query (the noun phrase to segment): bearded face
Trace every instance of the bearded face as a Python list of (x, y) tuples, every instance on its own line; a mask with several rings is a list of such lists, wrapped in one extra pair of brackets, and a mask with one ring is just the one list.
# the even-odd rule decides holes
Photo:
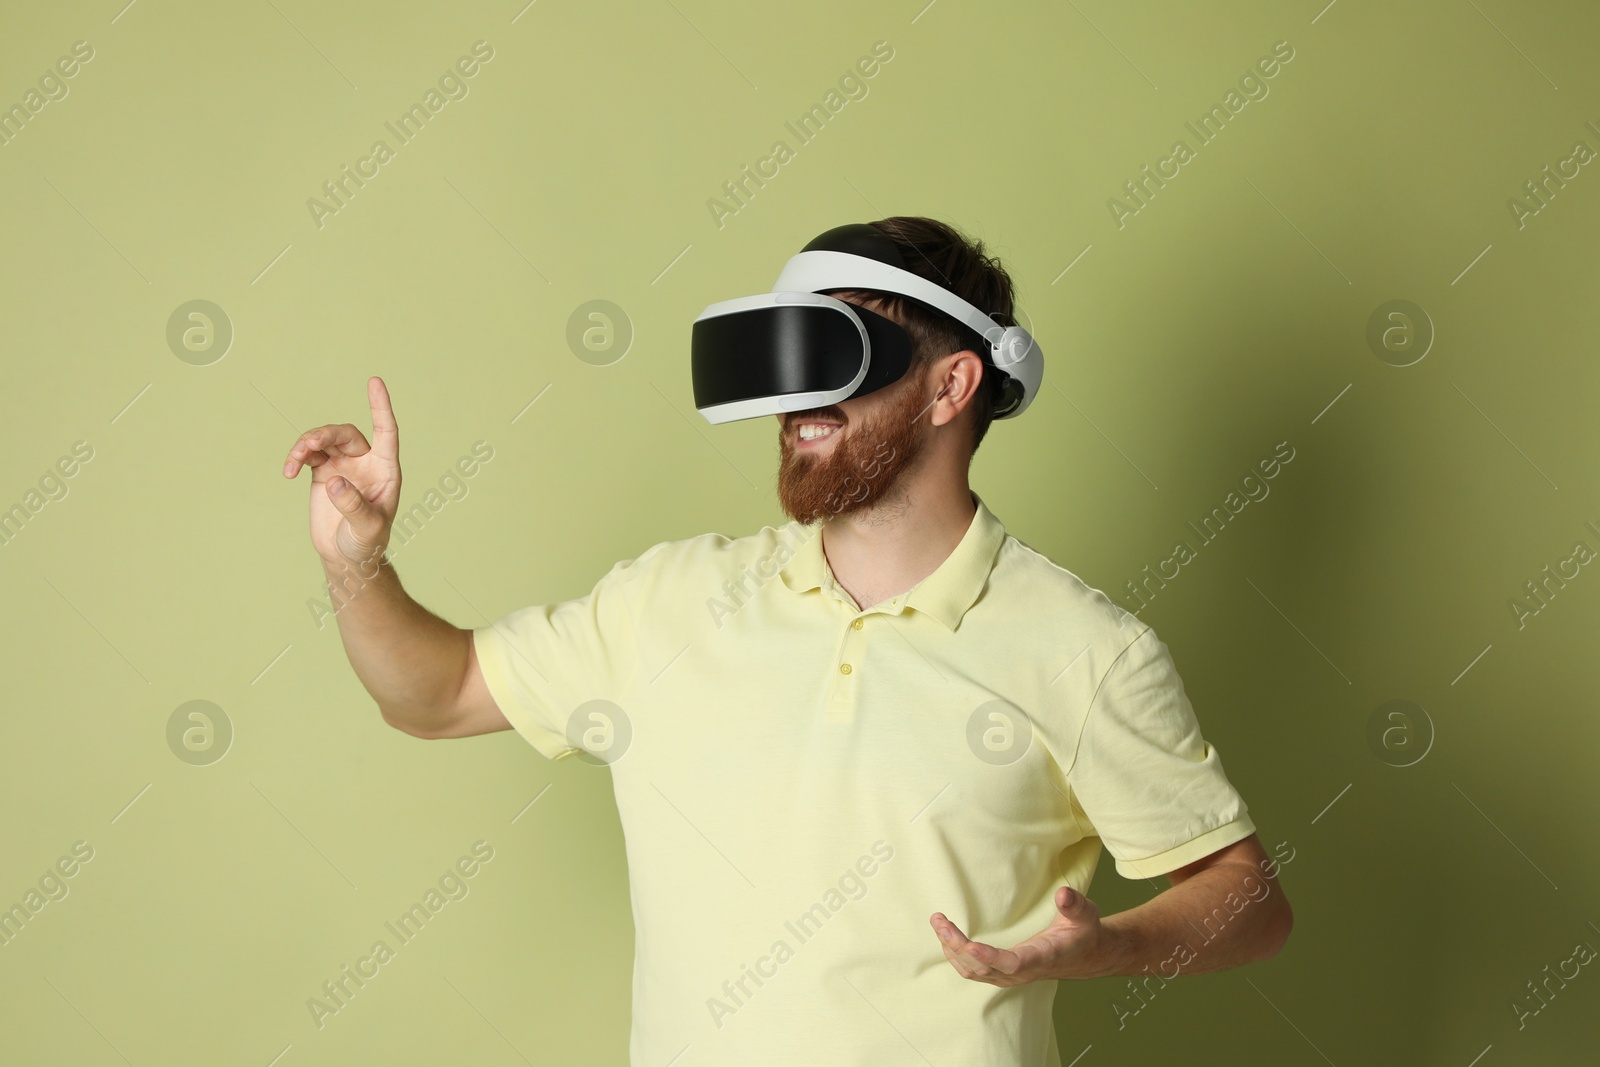
[(923, 395), (922, 376), (914, 369), (902, 379), (876, 392), (835, 405), (780, 416), (780, 459), (778, 486), (781, 507), (789, 517), (804, 524), (865, 509), (891, 496), (902, 476), (921, 457), (930, 428), (924, 417), (932, 401)]

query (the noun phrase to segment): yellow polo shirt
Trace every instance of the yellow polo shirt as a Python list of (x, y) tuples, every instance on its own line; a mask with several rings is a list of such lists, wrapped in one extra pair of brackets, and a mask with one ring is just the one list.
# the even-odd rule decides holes
[(1010, 534), (974, 493), (976, 516), (950, 557), (907, 593), (861, 611), (831, 576), (817, 524), (788, 523), (734, 539), (714, 533), (656, 545), (611, 569), (584, 598), (516, 610), (472, 634), (487, 688), (516, 730), (545, 756), (609, 762), (626, 845), (635, 933), (631, 1061), (636, 1067), (939, 1064), (1058, 1066), (1051, 980), (1006, 989), (962, 978), (945, 958), (927, 917), (940, 910), (973, 938), (1007, 948), (1050, 924), (1058, 884), (1087, 893), (1104, 843), (1124, 877), (1157, 877), (1247, 836), (1256, 829), (1199, 726), (1165, 643), (1107, 597)]

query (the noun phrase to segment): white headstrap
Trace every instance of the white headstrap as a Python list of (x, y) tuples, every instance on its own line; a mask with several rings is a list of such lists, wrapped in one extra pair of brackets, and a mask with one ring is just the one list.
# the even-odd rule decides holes
[(1030, 404), (1042, 384), (1043, 358), (1037, 342), (1023, 326), (1004, 326), (966, 300), (916, 274), (869, 257), (836, 251), (816, 250), (797, 253), (787, 261), (771, 292), (816, 292), (835, 289), (870, 289), (912, 297), (967, 325), (989, 344), (991, 363), (1022, 386), (1022, 398), (1015, 408), (999, 418), (1019, 416)]
[(867, 257), (842, 252), (817, 250), (798, 253), (788, 260), (773, 288), (772, 292), (787, 291), (815, 292), (822, 289), (860, 288), (891, 292), (915, 298), (965, 323), (995, 348), (1005, 328), (967, 301), (913, 273)]

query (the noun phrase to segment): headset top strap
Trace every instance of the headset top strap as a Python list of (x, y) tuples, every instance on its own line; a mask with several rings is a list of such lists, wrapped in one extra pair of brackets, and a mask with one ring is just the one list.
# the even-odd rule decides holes
[(1005, 327), (962, 298), (905, 269), (849, 252), (814, 250), (797, 253), (788, 260), (773, 288), (772, 292), (789, 291), (814, 292), (835, 289), (872, 289), (911, 297), (931, 306), (965, 324), (997, 350)]

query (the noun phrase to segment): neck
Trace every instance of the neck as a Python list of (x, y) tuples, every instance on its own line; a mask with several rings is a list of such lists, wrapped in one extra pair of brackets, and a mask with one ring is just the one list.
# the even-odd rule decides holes
[(833, 576), (863, 609), (906, 592), (938, 568), (965, 536), (974, 518), (977, 506), (969, 486), (964, 478), (940, 491), (926, 492), (924, 486), (881, 500), (871, 508), (829, 518), (822, 527), (823, 549)]

